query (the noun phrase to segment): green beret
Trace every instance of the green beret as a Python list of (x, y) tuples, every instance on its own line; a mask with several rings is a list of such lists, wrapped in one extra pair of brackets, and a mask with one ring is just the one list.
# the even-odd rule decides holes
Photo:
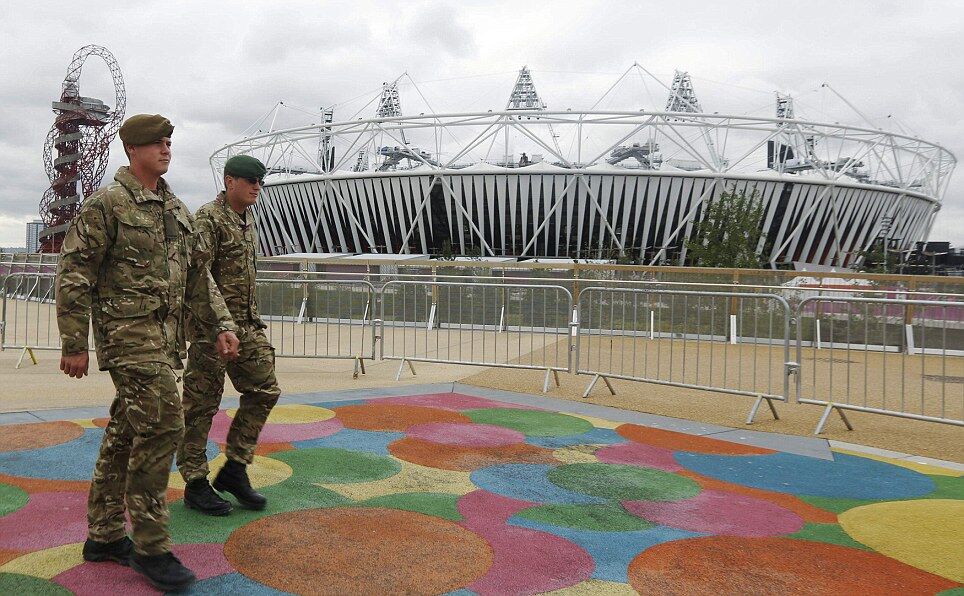
[(265, 175), (267, 170), (263, 163), (254, 157), (247, 155), (236, 155), (227, 160), (224, 167), (224, 174), (236, 177), (253, 178), (262, 179)]
[(174, 127), (168, 119), (160, 115), (139, 114), (130, 117), (123, 124), (119, 130), (119, 135), (122, 141), (126, 145), (138, 146), (153, 143), (165, 137), (171, 137)]

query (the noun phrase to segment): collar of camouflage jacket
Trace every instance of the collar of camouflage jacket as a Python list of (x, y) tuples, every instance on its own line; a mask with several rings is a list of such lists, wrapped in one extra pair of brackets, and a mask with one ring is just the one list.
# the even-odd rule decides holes
[(141, 203), (149, 201), (165, 201), (165, 195), (169, 194), (169, 188), (166, 182), (163, 178), (159, 178), (158, 182), (157, 191), (153, 192), (145, 188), (141, 182), (132, 174), (127, 166), (122, 166), (118, 170), (113, 179), (126, 188), (131, 194), (136, 203)]
[(225, 191), (220, 191), (216, 199), (223, 210), (241, 226), (245, 226), (251, 222), (251, 207), (246, 207), (244, 214), (238, 214), (228, 203)]

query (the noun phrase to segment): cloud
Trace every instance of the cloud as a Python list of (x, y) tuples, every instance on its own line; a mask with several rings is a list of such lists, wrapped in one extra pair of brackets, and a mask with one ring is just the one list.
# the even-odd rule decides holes
[[(93, 0), (82, 5), (55, 3), (12, 3), (0, 24), (0, 52), (5, 58), (0, 80), (0, 224), (0, 244), (22, 244), (23, 233), (8, 231), (35, 217), (47, 180), (40, 160), (44, 138), (54, 118), (50, 109), (74, 51), (89, 42), (104, 45), (115, 54), (125, 77), (129, 114), (162, 112), (175, 122), (175, 160), (169, 178), (175, 190), (193, 208), (211, 199), (216, 186), (206, 161), (214, 149), (238, 138), (246, 128), (283, 100), (276, 125), (292, 126), (316, 121), (321, 107), (336, 104), (336, 118), (349, 118), (387, 82), (407, 71), (437, 111), (482, 110), (504, 106), (519, 67), (528, 63), (542, 98), (553, 108), (588, 107), (635, 61), (667, 81), (676, 67), (689, 71), (706, 110), (771, 114), (773, 90), (792, 91), (801, 111), (855, 121), (859, 116), (818, 86), (825, 80), (875, 122), (898, 121), (926, 139), (942, 143), (959, 157), (964, 156), (964, 74), (957, 57), (964, 54), (964, 7), (954, 2), (903, 3), (866, 0), (848, 3), (814, 0), (804, 12), (747, 1), (654, 4), (617, 0), (551, 3), (410, 1), (400, 5), (372, 0), (325, 2), (298, 0), (282, 3), (173, 0), (162, 4), (139, 1), (121, 3)], [(954, 175), (932, 236), (964, 245), (964, 176)], [(667, 94), (657, 83), (629, 80), (609, 98), (613, 106), (661, 108)], [(113, 104), (110, 79), (96, 60), (85, 67), (81, 90)], [(410, 113), (430, 111), (418, 93), (403, 79), (402, 108)], [(107, 177), (125, 160), (115, 140)]]

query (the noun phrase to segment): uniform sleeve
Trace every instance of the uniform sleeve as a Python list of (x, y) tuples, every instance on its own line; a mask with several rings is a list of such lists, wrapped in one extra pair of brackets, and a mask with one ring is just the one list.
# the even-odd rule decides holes
[(109, 222), (104, 205), (98, 201), (89, 201), (70, 225), (63, 242), (58, 263), (56, 286), (56, 310), (63, 355), (75, 354), (87, 351), (93, 287), (97, 280), (99, 270), (109, 245)]
[(237, 328), (211, 274), (210, 267), (213, 257), (219, 248), (216, 228), (210, 217), (202, 213), (194, 222), (194, 233), (188, 271), (186, 293), (187, 297), (186, 304), (193, 318), (205, 328), (211, 341), (216, 341), (218, 335), (224, 331), (237, 332)]

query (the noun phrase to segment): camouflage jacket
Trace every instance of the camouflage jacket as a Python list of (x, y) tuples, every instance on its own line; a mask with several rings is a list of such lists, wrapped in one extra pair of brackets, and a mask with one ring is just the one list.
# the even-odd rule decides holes
[(99, 366), (103, 370), (123, 365), (144, 362), (164, 362), (181, 369), (185, 352), (185, 310), (189, 309), (194, 317), (210, 323), (214, 340), (218, 332), (237, 329), (206, 266), (210, 256), (202, 235), (196, 233), (191, 213), (160, 178), (156, 192), (148, 191), (124, 166), (114, 176), (115, 182), (98, 190), (85, 200), (79, 213), (69, 227), (62, 246), (57, 275), (57, 317), (64, 355), (88, 350), (88, 329), (92, 315), (93, 332)]
[[(225, 193), (221, 192), (216, 199), (202, 206), (195, 214), (195, 223), (198, 231), (211, 250), (210, 271), (233, 318), (237, 323), (250, 322), (260, 327), (265, 327), (258, 312), (256, 294), (257, 254), (257, 236), (252, 209), (246, 209), (243, 217), (233, 210), (226, 201)], [(211, 334), (206, 325), (191, 319), (188, 325), (188, 339), (192, 341), (202, 340)]]

